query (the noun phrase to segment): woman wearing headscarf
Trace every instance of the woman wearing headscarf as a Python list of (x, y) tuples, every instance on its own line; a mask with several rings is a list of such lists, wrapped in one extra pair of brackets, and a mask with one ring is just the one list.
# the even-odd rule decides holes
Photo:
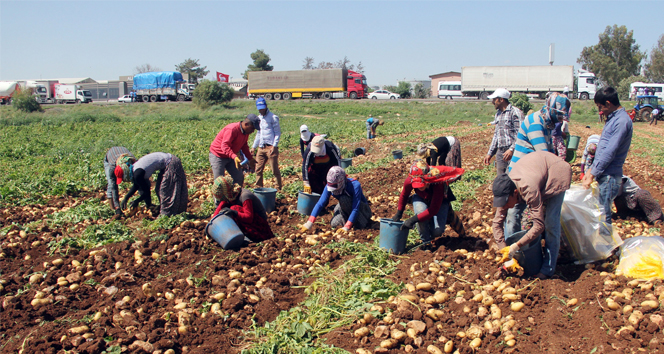
[[(568, 132), (569, 121), (571, 114), (572, 110), (569, 108), (567, 115), (564, 116), (562, 121), (559, 121), (556, 123), (552, 132), (552, 144), (556, 154), (563, 159), (566, 159), (567, 153), (567, 148), (565, 142), (566, 137)], [(567, 95), (564, 96), (567, 97)]]
[(211, 192), (220, 203), (212, 216), (222, 213), (232, 218), (246, 237), (255, 242), (266, 240), (275, 237), (267, 221), (267, 214), (261, 202), (250, 190), (242, 188), (240, 185), (234, 182), (232, 177), (227, 175), (217, 177), (214, 182), (211, 188)]
[(464, 173), (464, 169), (444, 166), (429, 166), (422, 160), (416, 160), (410, 169), (408, 176), (405, 180), (398, 203), (398, 209), (392, 220), (401, 221), (410, 194), (414, 189), (413, 204), (413, 210), (416, 215), (404, 221), (402, 228), (412, 229), (417, 222), (423, 249), (429, 249), (432, 239), (441, 236), (444, 232), (449, 210), (451, 207), (450, 203), (456, 199), (449, 187), (449, 183), (455, 181)]
[(584, 152), (582, 157), (581, 170), (581, 179), (583, 179), (586, 169), (590, 169), (594, 161), (595, 153), (596, 153), (597, 145), (600, 139), (600, 135), (592, 135), (588, 138)]
[(300, 227), (302, 232), (306, 232), (312, 229), (315, 220), (324, 210), (328, 206), (330, 195), (338, 199), (338, 203), (333, 212), (333, 216), (331, 223), (331, 228), (339, 228), (337, 231), (346, 232), (352, 228), (361, 229), (368, 227), (371, 221), (372, 213), (366, 198), (363, 193), (360, 182), (354, 179), (347, 177), (345, 172), (340, 166), (334, 166), (328, 171), (326, 179), (327, 184), (319, 200), (313, 210), (307, 222)]
[[(314, 138), (314, 137), (319, 136), (319, 134), (312, 133), (309, 129), (307, 125), (302, 125), (300, 128), (300, 139), (299, 139), (301, 155), (302, 155), (303, 159), (305, 158), (305, 151)], [(321, 135), (321, 136), (325, 137), (325, 135)]]
[(315, 136), (305, 151), (304, 156), (302, 170), (304, 189), (305, 193), (312, 193), (322, 194), (326, 184), (326, 177), (329, 170), (334, 166), (339, 166), (341, 161), (340, 154), (338, 147), (334, 144), (321, 136)]
[(140, 202), (144, 201), (148, 208), (152, 208), (150, 187), (151, 188), (150, 178), (154, 172), (159, 171), (155, 186), (160, 204), (160, 214), (168, 216), (179, 214), (186, 211), (188, 202), (188, 191), (185, 173), (179, 158), (169, 153), (156, 152), (144, 156), (133, 164), (127, 156), (122, 156), (117, 160), (115, 173), (119, 185), (122, 181), (134, 183), (122, 201), (121, 208), (126, 209), (128, 201), (137, 190), (140, 196), (131, 203), (131, 209), (135, 210)]
[(662, 209), (657, 200), (653, 198), (650, 192), (639, 187), (630, 177), (623, 175), (621, 188), (614, 202), (618, 215), (624, 218), (631, 216), (637, 216), (642, 217), (644, 214), (650, 224), (658, 226), (664, 221), (664, 217)]
[(443, 165), (453, 167), (461, 168), (461, 153), (459, 140), (452, 136), (445, 137), (440, 137), (434, 140), (430, 143), (419, 144), (417, 153), (421, 159), (425, 159), (427, 164), (430, 166), (441, 166)]

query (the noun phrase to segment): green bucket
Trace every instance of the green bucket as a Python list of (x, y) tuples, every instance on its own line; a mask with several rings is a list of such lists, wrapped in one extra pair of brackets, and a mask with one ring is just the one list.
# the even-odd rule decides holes
[(569, 137), (569, 140), (567, 145), (567, 149), (571, 150), (575, 150), (578, 149), (579, 144), (580, 140), (580, 136), (573, 136), (573, 135)]

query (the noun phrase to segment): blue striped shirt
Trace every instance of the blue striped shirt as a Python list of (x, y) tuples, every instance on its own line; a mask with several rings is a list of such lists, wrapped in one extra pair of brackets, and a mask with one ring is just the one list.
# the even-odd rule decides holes
[(543, 151), (554, 152), (551, 140), (551, 131), (548, 129), (540, 111), (537, 111), (527, 116), (522, 122), (517, 135), (517, 139), (514, 153), (511, 160), (508, 170), (509, 173), (517, 161), (524, 156), (535, 151)]

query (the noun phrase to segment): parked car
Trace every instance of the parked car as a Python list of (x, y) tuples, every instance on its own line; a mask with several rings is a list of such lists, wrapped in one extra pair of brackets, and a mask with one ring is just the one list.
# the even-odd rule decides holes
[(368, 95), (368, 98), (373, 99), (399, 99), (400, 95), (396, 93), (393, 93), (389, 91), (385, 90), (376, 90)]
[(118, 98), (118, 102), (123, 103), (131, 103), (132, 101), (131, 96), (129, 95), (125, 95), (123, 96)]

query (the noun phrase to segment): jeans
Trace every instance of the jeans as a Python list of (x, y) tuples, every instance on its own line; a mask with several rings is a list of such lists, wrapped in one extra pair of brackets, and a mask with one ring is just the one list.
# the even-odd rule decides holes
[(544, 205), (546, 214), (544, 222), (545, 226), (545, 237), (546, 245), (544, 250), (543, 263), (540, 272), (545, 275), (550, 277), (554, 274), (560, 247), (561, 227), (561, 220), (560, 215), (565, 194), (564, 192), (545, 200)]
[[(422, 222), (418, 222), (418, 226), (420, 237), (423, 243), (430, 242), (434, 238), (441, 236), (444, 232), (446, 227), (447, 218), (450, 206), (450, 202), (444, 199), (437, 214), (430, 219)], [(428, 206), (420, 196), (416, 194), (413, 197), (413, 208), (416, 215), (421, 213), (428, 209)]]
[(504, 232), (505, 238), (507, 238), (515, 233), (521, 231), (521, 227), (522, 217), (523, 213), (526, 208), (526, 203), (517, 203), (514, 207), (509, 209), (506, 217), (505, 224)]
[(496, 157), (495, 164), (497, 172), (497, 175), (499, 175), (507, 172), (507, 169), (511, 160), (505, 161), (503, 159), (503, 153), (509, 150), (509, 148), (498, 148), (496, 154), (495, 159)]
[(375, 138), (375, 135), (372, 134), (372, 123), (366, 122), (367, 135), (367, 139), (370, 139)]
[(105, 173), (107, 180), (107, 198), (113, 203), (113, 207), (117, 209), (120, 207), (119, 196), (119, 191), (118, 186), (116, 182), (116, 178), (114, 174), (114, 170), (115, 166), (113, 166), (104, 158), (103, 164)]
[(611, 225), (612, 221), (612, 216), (611, 207), (615, 198), (616, 198), (619, 192), (621, 186), (622, 180), (622, 175), (602, 175), (597, 178), (597, 180), (599, 187), (599, 202), (603, 207), (605, 212), (606, 218), (606, 223)]

